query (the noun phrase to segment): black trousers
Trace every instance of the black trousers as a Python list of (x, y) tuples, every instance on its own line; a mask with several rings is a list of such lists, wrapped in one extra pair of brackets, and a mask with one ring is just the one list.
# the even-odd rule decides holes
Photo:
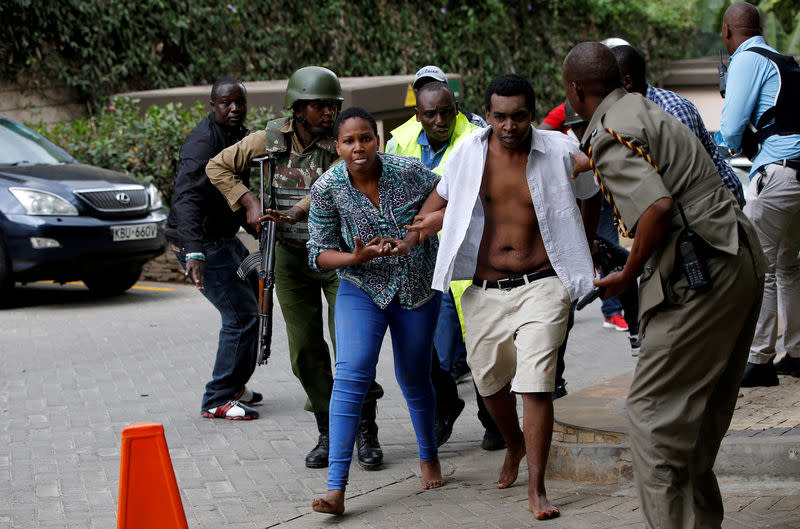
[[(438, 357), (435, 351), (432, 357), (432, 363), (431, 376), (436, 398), (436, 410), (437, 416), (443, 416), (447, 414), (449, 409), (454, 408), (459, 398), (456, 383), (451, 376), (449, 372), (441, 369)], [(477, 387), (475, 392), (478, 409), (478, 418), (485, 429), (500, 435), (499, 430), (492, 419), (486, 407), (482, 397), (478, 394)]]

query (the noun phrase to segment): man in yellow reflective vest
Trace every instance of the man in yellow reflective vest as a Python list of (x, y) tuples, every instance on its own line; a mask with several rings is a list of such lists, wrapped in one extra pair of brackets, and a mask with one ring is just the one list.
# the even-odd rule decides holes
[[(471, 122), (464, 113), (460, 111), (453, 91), (448, 84), (443, 72), (438, 67), (426, 66), (418, 72), (413, 86), (416, 97), (415, 116), (390, 132), (392, 137), (387, 144), (386, 152), (418, 158), (432, 171), (441, 175), (448, 157), (454, 145), (479, 127)], [(454, 422), (464, 408), (464, 401), (457, 396), (456, 377), (452, 377), (450, 372), (458, 361), (465, 367), (466, 353), (463, 338), (463, 319), (460, 308), (460, 297), (471, 281), (456, 281), (451, 284), (451, 291), (444, 294), (434, 342), (436, 353), (433, 360), (432, 378), (437, 398), (437, 408), (435, 430), (438, 445), (442, 445), (451, 435)], [(505, 444), (500, 433), (483, 404), (482, 399), (478, 397), (479, 417), (486, 430), (482, 444), (483, 449), (494, 450), (505, 448)]]

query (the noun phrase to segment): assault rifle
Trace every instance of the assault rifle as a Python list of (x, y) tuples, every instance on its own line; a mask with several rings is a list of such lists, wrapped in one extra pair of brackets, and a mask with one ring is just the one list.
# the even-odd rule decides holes
[[(259, 319), (257, 353), (257, 365), (267, 364), (271, 351), (273, 312), (274, 265), (275, 261), (274, 253), (276, 224), (271, 221), (263, 221), (261, 227), (258, 250), (253, 252), (243, 260), (237, 272), (240, 279), (246, 280), (250, 273), (257, 270), (258, 286), (258, 305)], [(272, 189), (275, 166), (275, 160), (273, 156), (263, 156), (252, 160), (252, 164), (258, 164), (260, 169), (260, 198), (262, 215), (266, 207), (274, 210), (274, 198)], [(265, 205), (265, 163), (267, 167), (267, 176), (266, 189), (268, 193)]]

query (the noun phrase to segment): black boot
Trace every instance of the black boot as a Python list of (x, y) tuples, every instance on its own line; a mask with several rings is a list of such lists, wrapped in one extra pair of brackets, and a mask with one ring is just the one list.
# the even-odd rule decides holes
[(378, 440), (378, 427), (375, 421), (376, 415), (376, 402), (372, 402), (363, 404), (362, 412), (358, 427), (357, 436), (357, 449), (359, 466), (365, 470), (376, 470), (382, 465), (383, 459), (383, 453)]
[(309, 453), (305, 459), (305, 465), (309, 468), (323, 468), (328, 466), (329, 440), (329, 417), (328, 413), (314, 413), (320, 435), (317, 444)]

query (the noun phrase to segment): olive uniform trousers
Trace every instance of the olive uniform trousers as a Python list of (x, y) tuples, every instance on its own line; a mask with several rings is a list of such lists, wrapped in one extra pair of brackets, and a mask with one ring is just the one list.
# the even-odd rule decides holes
[[(334, 310), (339, 281), (335, 272), (316, 272), (309, 267), (307, 250), (303, 247), (297, 247), (278, 241), (275, 246), (275, 289), (286, 326), (292, 370), (305, 390), (307, 399), (304, 410), (316, 413), (328, 413), (333, 382), (330, 350), (324, 338), (322, 294), (328, 303), (328, 325), (331, 341), (335, 344)], [(382, 388), (373, 380), (364, 402), (374, 402), (384, 394)]]
[(665, 300), (644, 317), (642, 346), (626, 405), (631, 419), (631, 444), (638, 491), (648, 528), (693, 529), (697, 527), (707, 529), (720, 528), (724, 513), (721, 495), (712, 468), (722, 439), (729, 426), (760, 308), (764, 274), (757, 271), (751, 251), (742, 241), (738, 255), (719, 254), (708, 259), (708, 266), (714, 282), (711, 291), (698, 293), (689, 289), (687, 281), (681, 270), (677, 268), (665, 287)]

